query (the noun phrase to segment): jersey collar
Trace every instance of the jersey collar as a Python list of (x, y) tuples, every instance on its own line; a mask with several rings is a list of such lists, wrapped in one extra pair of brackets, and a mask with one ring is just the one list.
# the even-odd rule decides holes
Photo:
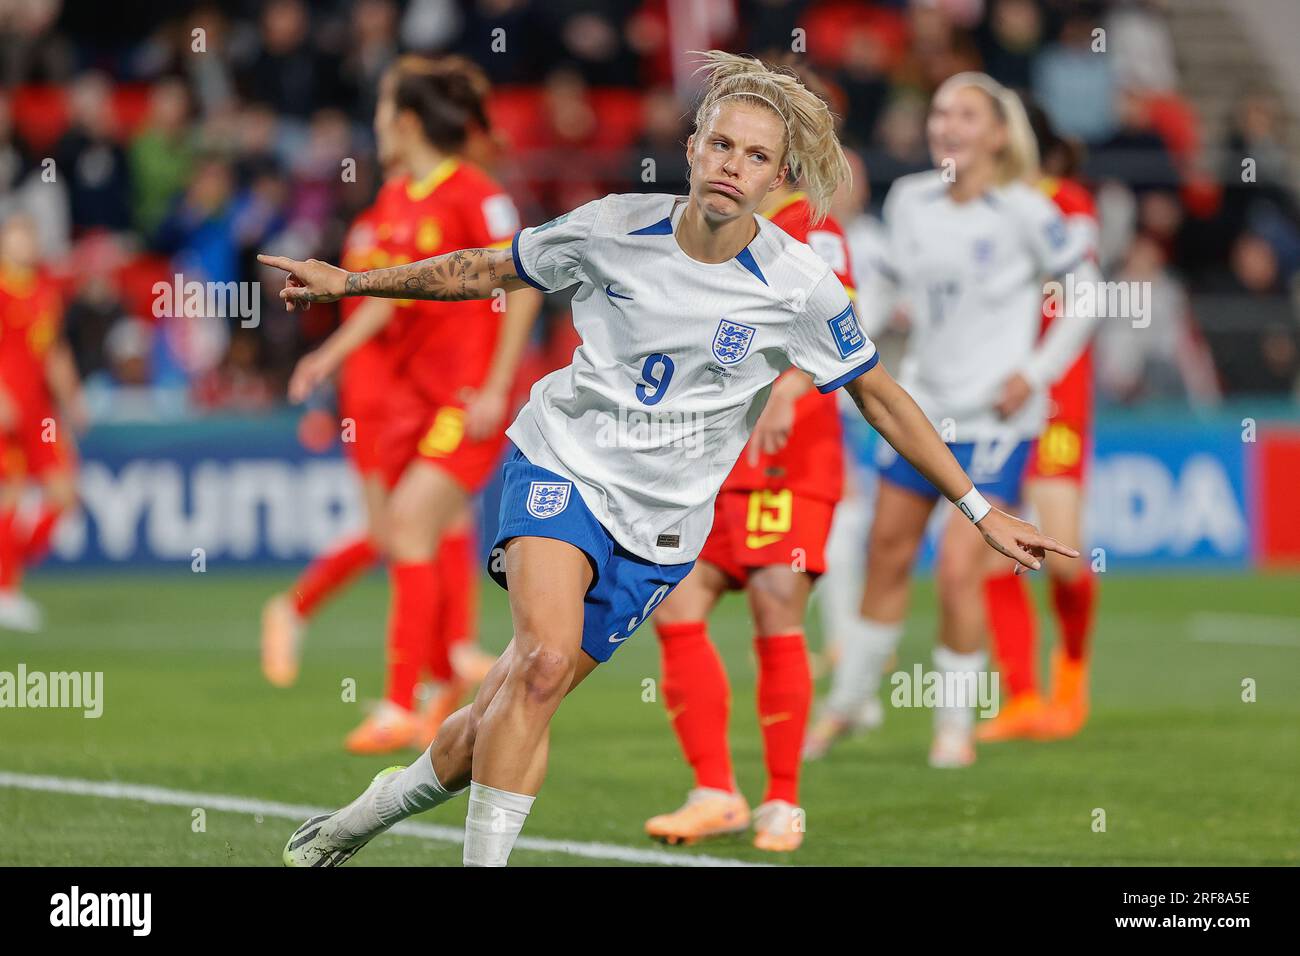
[[(688, 261), (700, 266), (711, 267), (726, 265), (726, 263), (703, 263), (693, 259), (685, 253), (677, 243), (674, 234), (677, 209), (685, 207), (685, 201), (676, 201), (668, 216), (656, 222), (628, 233), (633, 236), (669, 236), (673, 238), (675, 251)], [(761, 218), (756, 233), (750, 243), (732, 258), (767, 286), (767, 280), (759, 266), (752, 250), (754, 244), (762, 234), (763, 228)], [(798, 198), (803, 198), (801, 193)]]
[(408, 181), (406, 188), (407, 198), (412, 201), (419, 201), (426, 198), (449, 178), (459, 167), (459, 161), (452, 157), (448, 157), (437, 164), (428, 174), (418, 181)]

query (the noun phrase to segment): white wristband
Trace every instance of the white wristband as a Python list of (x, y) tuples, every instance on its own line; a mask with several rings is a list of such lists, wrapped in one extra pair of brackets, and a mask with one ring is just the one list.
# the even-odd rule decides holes
[(974, 524), (982, 520), (993, 508), (973, 485), (971, 490), (954, 502), (957, 508), (969, 518)]

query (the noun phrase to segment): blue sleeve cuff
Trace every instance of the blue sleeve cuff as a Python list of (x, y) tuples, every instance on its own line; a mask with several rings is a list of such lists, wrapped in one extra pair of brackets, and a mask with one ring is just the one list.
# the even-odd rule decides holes
[(871, 369), (878, 363), (880, 353), (876, 352), (865, 362), (827, 384), (818, 386), (819, 392), (825, 394), (833, 391), (845, 385)]
[(513, 263), (518, 276), (530, 285), (542, 292), (549, 293), (550, 291), (531, 277), (523, 266), (519, 251), (519, 241), (523, 230), (521, 228), (513, 237), (511, 246)]

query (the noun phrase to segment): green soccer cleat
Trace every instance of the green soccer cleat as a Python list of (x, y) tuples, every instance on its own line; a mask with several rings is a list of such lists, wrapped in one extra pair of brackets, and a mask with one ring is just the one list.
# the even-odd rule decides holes
[(343, 811), (367, 799), (382, 779), (391, 774), (405, 769), (405, 766), (391, 766), (377, 773), (369, 786), (353, 803), (340, 810), (311, 817), (296, 829), (289, 839), (282, 853), (282, 864), (287, 867), (333, 867), (340, 866), (352, 857), (372, 839), (373, 835), (357, 842), (335, 838), (338, 817)]

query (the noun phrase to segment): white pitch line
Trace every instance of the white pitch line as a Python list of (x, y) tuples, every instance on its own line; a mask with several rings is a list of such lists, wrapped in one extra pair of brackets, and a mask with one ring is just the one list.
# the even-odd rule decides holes
[(1190, 616), (1189, 627), (1191, 639), (1196, 642), (1246, 645), (1293, 647), (1300, 647), (1300, 619), (1275, 616), (1208, 612), (1202, 612)]
[[(329, 808), (280, 803), (252, 798), (177, 790), (147, 785), (46, 776), (0, 771), (0, 788), (7, 788), (124, 800), (160, 805), (196, 808), (287, 819), (296, 823), (315, 815), (331, 812)], [(518, 849), (629, 863), (686, 867), (755, 867), (768, 865), (712, 856), (679, 854), (653, 849), (638, 849), (614, 844), (570, 841), (522, 836), (514, 843)], [(463, 844), (463, 829), (456, 827), (404, 821), (389, 831), (397, 835), (455, 844)]]

